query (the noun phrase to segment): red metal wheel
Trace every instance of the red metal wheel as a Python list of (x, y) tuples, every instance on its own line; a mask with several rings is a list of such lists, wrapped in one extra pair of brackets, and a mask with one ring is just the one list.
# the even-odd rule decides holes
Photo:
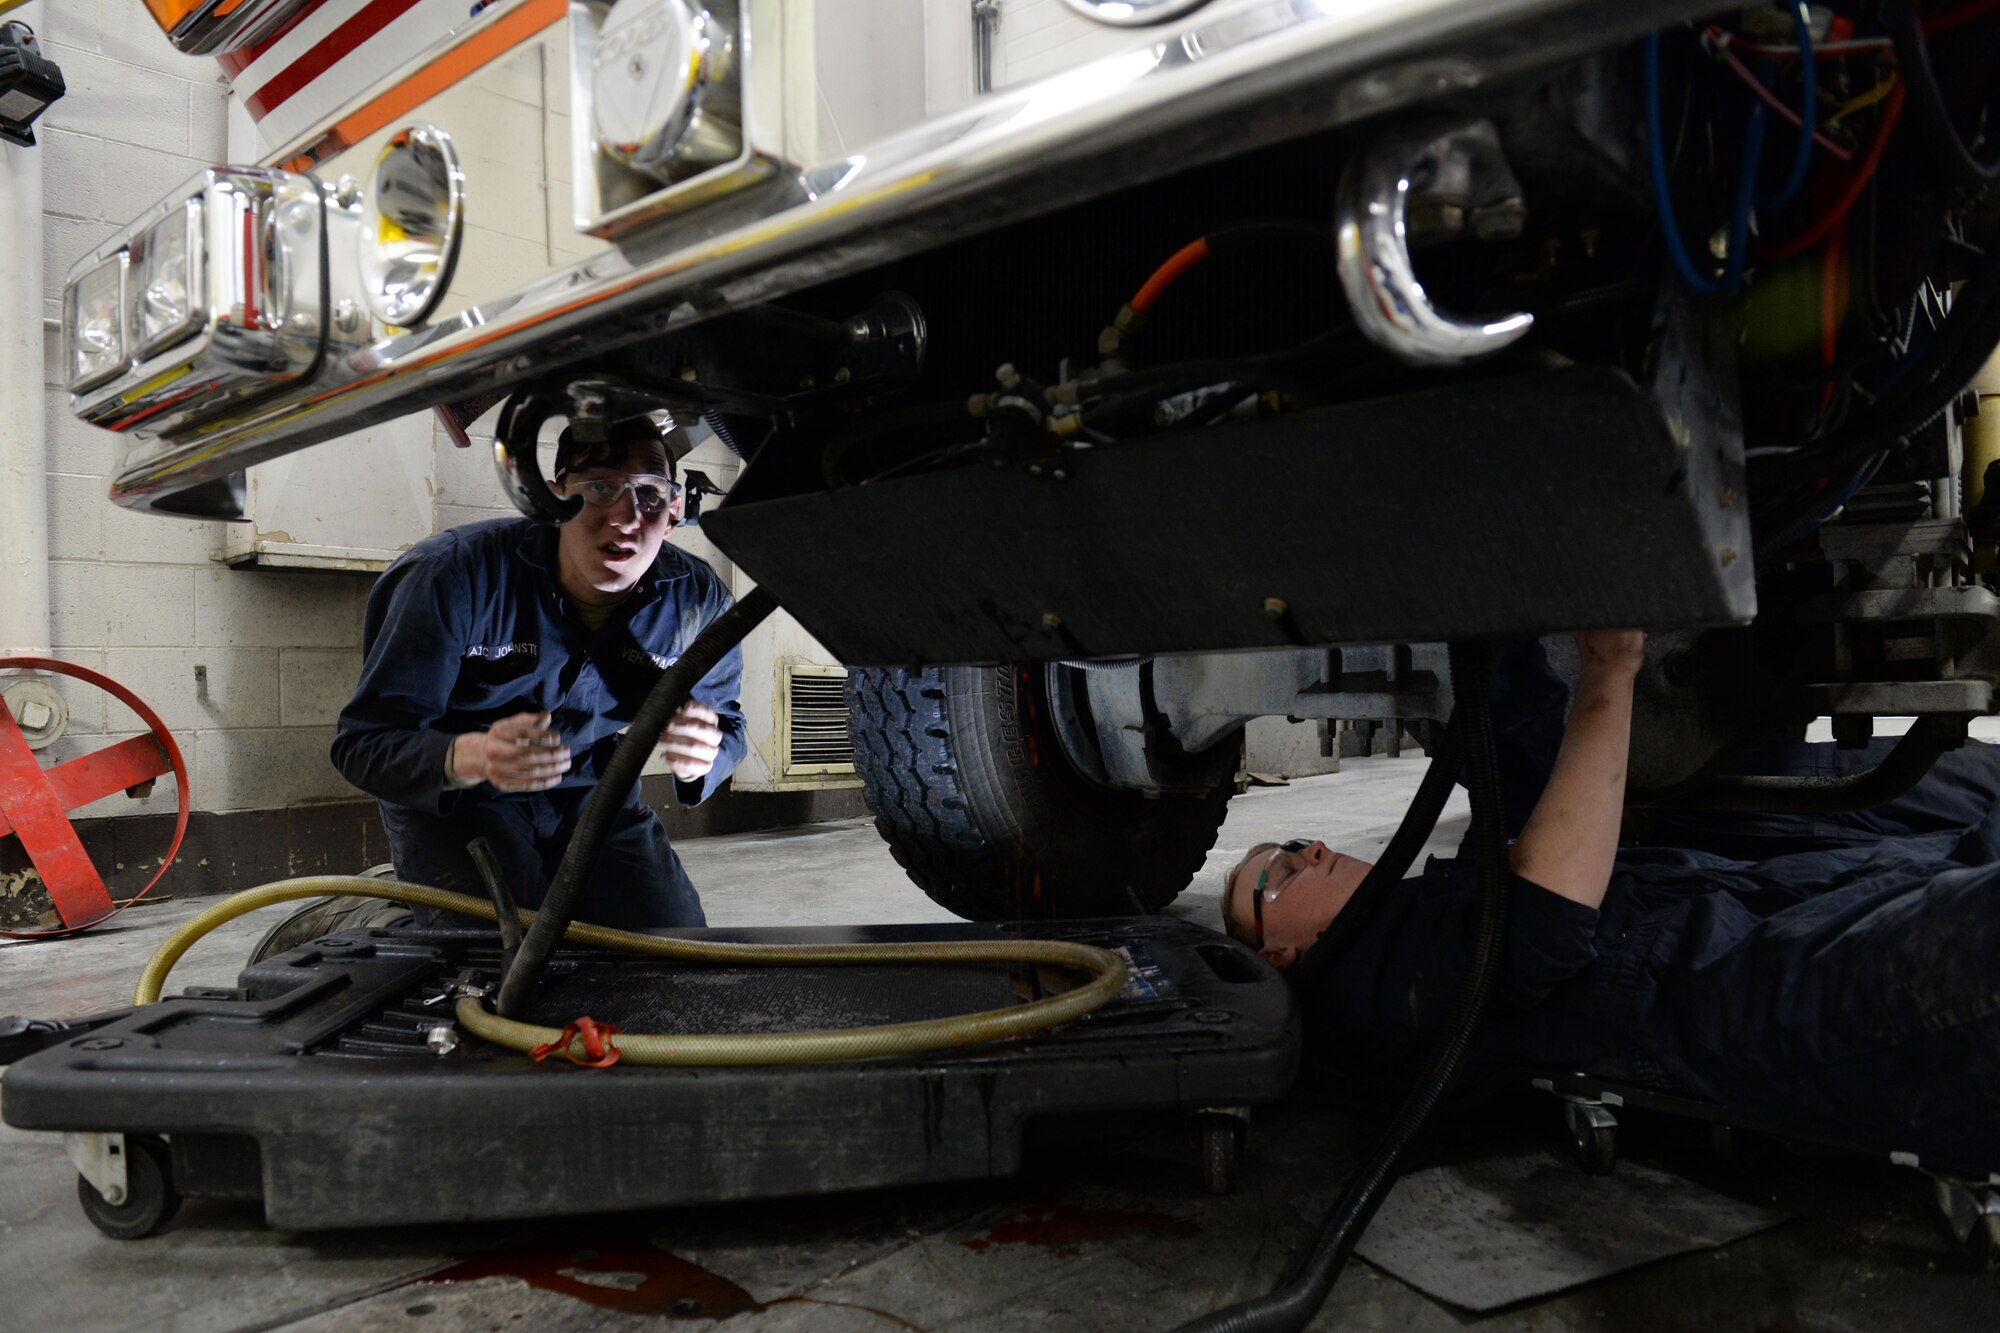
[(183, 756), (167, 728), (144, 702), (113, 679), (80, 666), (38, 657), (0, 658), (0, 670), (31, 670), (72, 677), (99, 688), (128, 706), (151, 730), (43, 771), (5, 702), (0, 700), (0, 836), (18, 836), (51, 896), (63, 926), (34, 931), (0, 930), (0, 936), (17, 939), (58, 937), (89, 929), (124, 909), (114, 901), (69, 820), (69, 810), (171, 773), (177, 785), (177, 816), (171, 843), (158, 871), (124, 907), (145, 896), (173, 863), (185, 835), (190, 813), (189, 783)]

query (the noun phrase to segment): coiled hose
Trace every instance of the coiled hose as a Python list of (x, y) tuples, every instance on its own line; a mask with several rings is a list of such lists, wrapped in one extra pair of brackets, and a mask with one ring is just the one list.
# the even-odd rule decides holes
[(1183, 1325), (1178, 1333), (1263, 1333), (1302, 1329), (1314, 1317), (1398, 1172), (1403, 1155), (1429, 1121), (1456, 1076), (1478, 1027), (1500, 970), (1506, 920), (1508, 879), (1486, 657), (1480, 645), (1452, 644), (1449, 655), (1455, 702), (1453, 729), (1464, 726), (1479, 896), (1478, 924), (1471, 963), (1458, 994), (1447, 1032), (1382, 1138), (1330, 1212), (1309, 1257), (1292, 1278), (1267, 1295), (1199, 1317)]
[[(617, 1035), (606, 1038), (625, 1062), (639, 1065), (724, 1066), (800, 1064), (920, 1053), (1000, 1040), (1073, 1020), (1114, 999), (1126, 982), (1126, 963), (1118, 954), (1069, 941), (1039, 940), (913, 942), (901, 944), (744, 944), (651, 936), (573, 922), (562, 933), (570, 941), (686, 963), (748, 966), (941, 965), (1044, 965), (1093, 973), (1087, 984), (1062, 993), (1008, 1008), (946, 1018), (857, 1028), (760, 1034)], [(196, 915), (167, 938), (148, 962), (135, 991), (134, 1004), (157, 1002), (169, 971), (196, 941), (226, 922), (263, 907), (291, 900), (337, 895), (379, 898), (496, 921), (495, 907), (478, 898), (414, 884), (346, 876), (313, 876), (278, 882), (238, 893)], [(492, 1043), (522, 1052), (563, 1041), (561, 1030), (510, 1020), (489, 1012), (477, 996), (460, 997), (454, 1015), (469, 1032)], [(573, 1036), (567, 1049), (580, 1056), (582, 1036)], [(517, 911), (524, 926), (534, 923), (535, 913)]]
[[(1026, 1004), (959, 1017), (858, 1028), (772, 1034), (618, 1035), (608, 1039), (624, 1061), (652, 1065), (749, 1065), (809, 1063), (921, 1052), (988, 1042), (1069, 1021), (1108, 1003), (1126, 984), (1126, 964), (1116, 953), (1070, 942), (1043, 940), (850, 945), (754, 945), (655, 937), (571, 921), (575, 903), (620, 810), (671, 717), (707, 673), (776, 607), (769, 592), (755, 589), (704, 629), (648, 693), (585, 806), (540, 912), (515, 911), (527, 931), (501, 985), (497, 1015), (473, 995), (460, 996), (454, 1014), (467, 1031), (496, 1044), (525, 1051), (565, 1041), (562, 1031), (517, 1021), (532, 1002), (557, 941), (563, 939), (683, 962), (764, 966), (943, 964), (1042, 964), (1094, 973), (1084, 986)], [(194, 942), (228, 920), (272, 903), (332, 895), (376, 897), (498, 922), (497, 908), (482, 899), (419, 885), (352, 877), (309, 877), (276, 883), (235, 895), (191, 919), (165, 941), (142, 972), (134, 1003), (156, 1002), (171, 968)], [(578, 1034), (565, 1050), (585, 1040)]]

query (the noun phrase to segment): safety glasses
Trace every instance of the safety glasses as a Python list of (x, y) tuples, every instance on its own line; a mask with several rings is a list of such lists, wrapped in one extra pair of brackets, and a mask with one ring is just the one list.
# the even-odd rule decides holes
[(1280, 856), (1302, 852), (1311, 845), (1311, 840), (1291, 839), (1281, 844), (1269, 856), (1259, 875), (1253, 894), (1253, 912), (1254, 932), (1258, 946), (1262, 948), (1265, 938), (1264, 931), (1263, 912), (1271, 866)]
[(567, 482), (568, 493), (580, 497), (592, 507), (607, 508), (616, 504), (629, 489), (639, 513), (650, 516), (664, 512), (681, 493), (683, 487), (676, 481), (654, 475), (570, 478)]

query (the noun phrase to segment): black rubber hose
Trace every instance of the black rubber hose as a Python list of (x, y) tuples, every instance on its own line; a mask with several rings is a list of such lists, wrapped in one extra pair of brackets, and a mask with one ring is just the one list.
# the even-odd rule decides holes
[(1919, 139), (1937, 154), (1959, 183), (1981, 188), (2000, 178), (2000, 157), (1983, 159), (1975, 154), (1955, 124), (1930, 59), (1928, 42), (1922, 30), (1917, 0), (1893, 0), (1884, 7), (1883, 22), (1887, 26), (1915, 117), (1926, 131)]
[(1479, 906), (1473, 954), (1458, 995), (1449, 1027), (1382, 1139), (1328, 1215), (1309, 1258), (1293, 1277), (1269, 1294), (1201, 1317), (1182, 1326), (1180, 1333), (1267, 1333), (1302, 1329), (1314, 1317), (1397, 1174), (1404, 1153), (1427, 1124), (1457, 1074), (1479, 1025), (1502, 965), (1509, 879), (1503, 830), (1499, 772), (1493, 737), (1487, 662), (1481, 645), (1453, 644), (1450, 650), (1456, 721), (1464, 725), (1472, 815), (1471, 835), (1479, 884)]
[(651, 688), (589, 797), (553, 881), (502, 984), (496, 1009), (503, 1017), (522, 1018), (535, 996), (551, 955), (574, 916), (578, 900), (619, 812), (675, 711), (690, 698), (697, 683), (777, 607), (774, 597), (760, 586), (710, 623)]
[(1309, 994), (1347, 951), (1364, 928), (1409, 872), (1411, 864), (1431, 835), (1461, 774), (1464, 731), (1454, 713), (1396, 832), (1340, 912), (1293, 967), (1287, 978), (1295, 991)]
[(502, 940), (502, 976), (510, 971), (518, 954), (523, 937), (516, 906), (497, 855), (488, 839), (480, 836), (467, 843), (467, 852), (485, 884), (496, 913), (496, 923)]

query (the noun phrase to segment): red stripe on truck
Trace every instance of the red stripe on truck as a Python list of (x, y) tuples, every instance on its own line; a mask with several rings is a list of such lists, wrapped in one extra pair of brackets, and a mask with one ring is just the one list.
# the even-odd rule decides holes
[(323, 4), (326, 0), (308, 0), (302, 6), (285, 19), (279, 28), (268, 37), (251, 46), (226, 53), (217, 59), (226, 74), (233, 82), (237, 76), (273, 45)]
[(417, 4), (421, 0), (373, 0), (248, 97), (245, 103), (247, 110), (259, 119), (286, 101), (339, 61)]

